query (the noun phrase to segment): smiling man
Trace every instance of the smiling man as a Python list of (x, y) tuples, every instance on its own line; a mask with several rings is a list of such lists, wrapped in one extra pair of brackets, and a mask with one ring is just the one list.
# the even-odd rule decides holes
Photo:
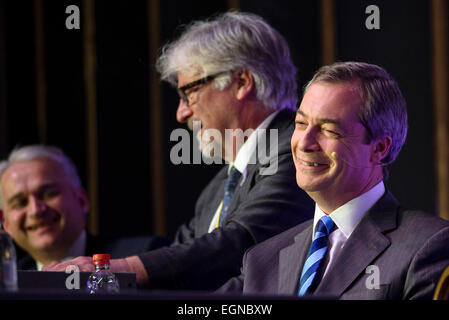
[(61, 150), (55, 147), (39, 145), (30, 145), (13, 150), (7, 160), (0, 162), (0, 216), (3, 227), (11, 236), (18, 247), (18, 269), (41, 269), (42, 265), (82, 255), (106, 252), (116, 258), (158, 247), (167, 243), (161, 238), (138, 237), (121, 238), (101, 238), (88, 235), (85, 230), (86, 224), (86, 215), (89, 209), (88, 200), (74, 164)]
[[(171, 246), (143, 253), (139, 255), (111, 261), (112, 271), (135, 272), (139, 286), (154, 289), (173, 289), (208, 290), (217, 289), (231, 277), (239, 274), (243, 255), (249, 247), (310, 218), (313, 213), (313, 201), (300, 189), (296, 187), (295, 170), (290, 151), (290, 142), (297, 99), (296, 69), (292, 62), (288, 45), (283, 37), (258, 15), (240, 12), (228, 12), (203, 21), (195, 21), (187, 26), (179, 38), (169, 43), (162, 49), (157, 64), (162, 79), (168, 81), (180, 95), (175, 118), (193, 130), (196, 122), (201, 125), (197, 135), (204, 156), (219, 156), (227, 163), (208, 184), (200, 195), (190, 219), (179, 227)], [(45, 266), (50, 270), (63, 271), (68, 264), (77, 264), (81, 270), (93, 270), (92, 258), (79, 257), (71, 261), (57, 265)], [(269, 135), (273, 130), (277, 135), (275, 140), (270, 136), (263, 149), (258, 134), (265, 131)], [(226, 139), (228, 131), (235, 132), (253, 132), (245, 139), (239, 139), (238, 134)], [(262, 151), (269, 151), (270, 156), (263, 162), (259, 156)], [(212, 142), (208, 137), (207, 132), (217, 132)], [(171, 194), (170, 201), (177, 201), (177, 194)]]
[(29, 253), (37, 261), (41, 264), (45, 264), (64, 258), (78, 238), (80, 238), (85, 227), (85, 216), (88, 210), (88, 204), (87, 197), (79, 182), (73, 183), (60, 165), (53, 160), (41, 158), (36, 160), (15, 162), (1, 172), (1, 194), (3, 213), (3, 226), (19, 246)]
[[(325, 212), (331, 212), (351, 200), (366, 192), (383, 180), (383, 168), (381, 160), (385, 157), (392, 142), (391, 136), (387, 135), (380, 137), (373, 142), (367, 130), (359, 119), (359, 109), (362, 103), (362, 98), (355, 81), (336, 84), (322, 81), (311, 84), (298, 110), (295, 122), (297, 127), (291, 139), (293, 156), (296, 168), (297, 184), (314, 199)], [(404, 128), (398, 128), (398, 134), (405, 134), (406, 124)], [(401, 120), (406, 121), (406, 113)], [(397, 138), (402, 140), (402, 135)]]
[(387, 166), (395, 160), (405, 140), (407, 131), (407, 116), (406, 105), (396, 81), (383, 69), (377, 65), (355, 62), (345, 62), (323, 67), (317, 72), (307, 86), (296, 115), (294, 132), (291, 139), (291, 148), (296, 170), (297, 184), (316, 202), (314, 219), (299, 225), (248, 250), (245, 254), (242, 275), (231, 280), (221, 288), (220, 292), (236, 292), (328, 297), (346, 299), (430, 299), (441, 274), (449, 263), (449, 222), (421, 211), (404, 209), (385, 186), (384, 181), (387, 177)]

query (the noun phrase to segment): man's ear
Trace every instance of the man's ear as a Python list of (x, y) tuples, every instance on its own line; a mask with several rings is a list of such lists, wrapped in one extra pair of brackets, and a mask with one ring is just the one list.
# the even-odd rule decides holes
[(77, 195), (80, 206), (83, 212), (83, 213), (87, 214), (89, 210), (89, 203), (87, 194), (84, 188), (83, 187), (79, 187), (77, 191)]
[(0, 219), (2, 228), (6, 231), (7, 231), (7, 226), (5, 224), (4, 212), (1, 208), (0, 211)]
[(391, 146), (392, 140), (390, 136), (385, 136), (385, 137), (377, 139), (374, 144), (373, 154), (372, 155), (372, 159), (373, 163), (380, 164), (382, 160), (386, 157)]
[(237, 98), (238, 100), (242, 100), (246, 98), (253, 90), (254, 86), (254, 79), (252, 74), (249, 70), (245, 70), (238, 73), (238, 85)]

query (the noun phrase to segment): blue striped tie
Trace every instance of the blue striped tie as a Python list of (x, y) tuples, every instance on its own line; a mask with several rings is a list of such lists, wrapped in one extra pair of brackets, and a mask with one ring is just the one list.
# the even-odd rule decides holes
[(299, 290), (298, 295), (302, 296), (308, 292), (313, 292), (319, 282), (321, 274), (322, 261), (323, 261), (327, 250), (329, 241), (328, 237), (334, 225), (334, 223), (329, 216), (323, 216), (318, 222), (316, 231), (314, 235), (312, 244), (308, 253), (306, 261), (303, 268), (300, 280)]
[(231, 203), (232, 198), (237, 185), (240, 178), (242, 174), (233, 166), (232, 166), (229, 173), (225, 187), (225, 192), (223, 200), (222, 209), (219, 218), (219, 226), (222, 226), (222, 224), (227, 214), (228, 209)]

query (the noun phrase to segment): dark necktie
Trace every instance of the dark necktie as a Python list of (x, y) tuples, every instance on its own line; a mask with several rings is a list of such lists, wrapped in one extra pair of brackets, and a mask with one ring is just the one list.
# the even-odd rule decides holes
[(323, 262), (329, 243), (329, 236), (334, 226), (333, 220), (328, 216), (323, 216), (318, 222), (316, 231), (303, 268), (301, 275), (299, 288), (298, 292), (299, 296), (302, 296), (313, 291), (317, 286), (320, 280), (322, 274)]
[(228, 209), (231, 203), (232, 198), (239, 180), (242, 174), (234, 167), (231, 167), (225, 187), (225, 191), (223, 200), (222, 209), (220, 213), (219, 220), (219, 226), (222, 226), (222, 224), (227, 214)]

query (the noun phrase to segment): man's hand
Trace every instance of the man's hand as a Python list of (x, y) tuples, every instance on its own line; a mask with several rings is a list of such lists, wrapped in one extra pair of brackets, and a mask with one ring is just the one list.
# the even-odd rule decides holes
[[(128, 258), (118, 259), (110, 259), (110, 268), (111, 272), (116, 273), (136, 273), (136, 277), (137, 283), (142, 288), (148, 286), (148, 275), (140, 259), (136, 256), (126, 257)], [(60, 271), (65, 272), (67, 267), (70, 265), (77, 265), (80, 271), (93, 272), (95, 268), (92, 257), (81, 256), (74, 259), (62, 262), (53, 262), (47, 265), (43, 266), (42, 271)]]
[(85, 256), (81, 256), (74, 259), (61, 262), (56, 261), (42, 267), (42, 271), (61, 271), (65, 272), (67, 267), (70, 265), (77, 265), (80, 271), (93, 272), (95, 269), (93, 262), (93, 258), (91, 257)]

